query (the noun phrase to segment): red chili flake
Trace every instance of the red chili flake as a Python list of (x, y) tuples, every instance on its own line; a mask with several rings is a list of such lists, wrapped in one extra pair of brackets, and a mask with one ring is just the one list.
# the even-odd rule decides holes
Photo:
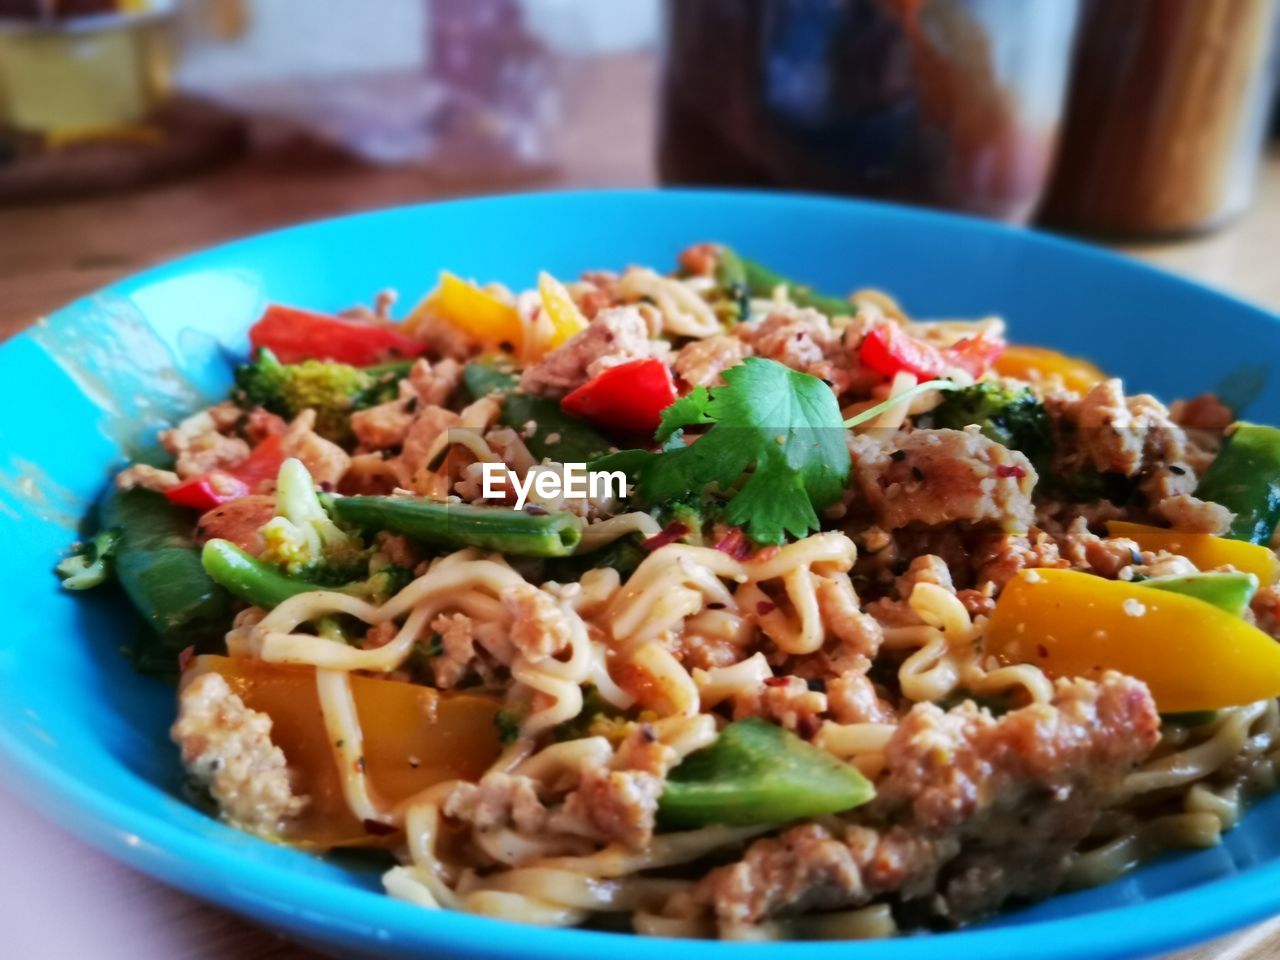
[(750, 542), (741, 528), (733, 527), (713, 545), (715, 549), (725, 553), (734, 559), (740, 561), (744, 561), (751, 555), (752, 549)]
[(776, 604), (769, 601), (759, 601), (756, 606), (757, 614), (761, 616), (767, 615), (776, 609)]
[(1043, 644), (1037, 644), (1037, 654), (1042, 658), (1047, 658), (1049, 654), (1048, 648)]
[(690, 531), (689, 527), (683, 523), (678, 521), (670, 524), (661, 532), (645, 540), (642, 544), (643, 548), (651, 552), (678, 540), (687, 535)]
[(784, 676), (771, 676), (763, 680), (764, 686), (775, 687), (787, 686), (789, 682), (789, 678)]
[(184, 672), (194, 657), (196, 652), (193, 644), (184, 648), (178, 655), (178, 663), (180, 672)]
[(363, 827), (366, 833), (377, 836), (385, 836), (394, 834), (398, 832), (395, 826), (371, 819), (365, 819), (363, 822)]
[(799, 717), (797, 721), (797, 734), (807, 740), (811, 739), (817, 734), (819, 727), (819, 722), (817, 718), (810, 714), (806, 714)]
[(996, 475), (1001, 478), (1015, 478), (1020, 479), (1026, 477), (1026, 470), (1020, 466), (1012, 465), (998, 464), (995, 469)]

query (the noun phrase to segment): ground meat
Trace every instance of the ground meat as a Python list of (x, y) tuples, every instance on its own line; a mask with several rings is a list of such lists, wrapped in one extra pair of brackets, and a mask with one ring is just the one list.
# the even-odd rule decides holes
[(441, 689), (450, 689), (456, 686), (468, 675), (476, 655), (474, 640), (473, 622), (464, 613), (440, 614), (431, 622), (431, 630), (441, 638), (441, 654), (432, 660), (432, 670), (436, 685)]
[(1105, 472), (1113, 472), (1132, 477), (1172, 464), (1184, 464), (1190, 455), (1185, 432), (1169, 417), (1169, 411), (1153, 397), (1143, 394), (1125, 398), (1120, 380), (1114, 378), (1097, 384), (1077, 403), (1050, 408), (1056, 418), (1073, 424), (1071, 430), (1081, 463)]
[(397, 447), (403, 444), (415, 416), (409, 400), (389, 401), (351, 414), (350, 423), (359, 445), (366, 450), (381, 450)]
[(242, 829), (258, 834), (277, 834), (284, 822), (300, 814), (307, 800), (292, 793), (284, 753), (270, 741), (272, 722), (269, 716), (247, 708), (219, 674), (209, 673), (198, 676), (185, 686), (179, 697), (179, 716), (169, 732), (179, 746), (187, 773), (208, 790), (225, 819)]
[(513, 827), (523, 832), (535, 835), (543, 831), (547, 823), (548, 811), (539, 798), (536, 782), (528, 777), (497, 772), (491, 772), (482, 777), (478, 783), (458, 782), (449, 793), (442, 807), (443, 815), (468, 822), (477, 830), (483, 831)]
[(843, 724), (862, 723), (888, 723), (894, 721), (894, 712), (890, 705), (879, 695), (873, 683), (862, 671), (848, 671), (826, 682), (828, 707), (831, 719)]
[(654, 354), (654, 347), (649, 338), (649, 329), (639, 310), (628, 305), (601, 310), (586, 328), (546, 355), (537, 363), (525, 369), (521, 376), (520, 387), (531, 393), (559, 397), (569, 392), (603, 370), (627, 361), (649, 357)]
[(439, 406), (426, 406), (421, 408), (413, 420), (403, 441), (402, 451), (399, 461), (405, 473), (411, 475), (429, 466), (428, 458), (432, 448), (442, 433), (461, 423), (459, 414)]
[(739, 324), (733, 332), (755, 353), (835, 384), (838, 392), (843, 392), (853, 362), (851, 353), (845, 348), (841, 335), (833, 329), (829, 319), (818, 311), (807, 308), (788, 308), (775, 311), (756, 324)]
[[(452, 358), (440, 359), (433, 364), (421, 357), (411, 367), (407, 382), (413, 396), (423, 405), (443, 406), (457, 389), (462, 379), (463, 369), (462, 365)], [(402, 385), (402, 394), (407, 392)]]
[(275, 497), (270, 495), (248, 495), (214, 508), (201, 516), (196, 527), (196, 540), (201, 543), (214, 539), (226, 539), (253, 556), (261, 555), (264, 545), (260, 529), (275, 516)]
[(828, 703), (824, 693), (810, 689), (806, 681), (797, 676), (771, 677), (756, 690), (734, 697), (733, 714), (735, 721), (756, 715), (807, 737), (816, 733), (819, 725), (818, 717), (827, 711)]
[(680, 267), (688, 273), (696, 276), (713, 277), (719, 260), (719, 252), (716, 245), (711, 243), (699, 243), (686, 248), (678, 255), (677, 261)]
[(584, 771), (578, 788), (565, 798), (563, 812), (567, 817), (586, 821), (604, 842), (617, 842), (636, 850), (645, 848), (652, 839), (659, 800), (664, 786), (663, 778), (648, 772), (632, 770), (617, 771), (593, 765)]
[(995, 718), (968, 702), (946, 713), (931, 704), (918, 704), (902, 721), (886, 749), (886, 771), (873, 802), (860, 812), (861, 823), (838, 834), (814, 824), (798, 826), (777, 837), (754, 842), (740, 862), (711, 871), (696, 887), (690, 898), (672, 902), (674, 911), (705, 905), (722, 921), (753, 923), (783, 912), (852, 906), (892, 891), (905, 900), (921, 899), (938, 916), (959, 923), (991, 912), (1011, 896), (1046, 896), (1061, 883), (1072, 849), (1086, 836), (1121, 781), (1159, 742), (1159, 717), (1146, 686), (1130, 678), (1107, 672), (1100, 681), (1058, 681), (1053, 703), (1032, 705)]
[(1251, 603), (1251, 609), (1259, 628), (1274, 638), (1280, 641), (1280, 585), (1262, 586), (1256, 593)]
[(983, 436), (975, 427), (964, 430), (918, 430), (886, 440), (864, 435), (853, 436), (850, 443), (856, 481), (882, 527), (893, 530), (914, 523), (936, 526), (962, 521), (977, 524), (993, 524), (1009, 532), (1026, 531), (1035, 516), (1030, 496), (1038, 476), (1025, 456)]
[(677, 353), (674, 363), (675, 372), (687, 384), (692, 387), (703, 386), (710, 387), (724, 384), (721, 374), (727, 369), (737, 365), (751, 353), (751, 348), (742, 340), (728, 335), (714, 335), (705, 339), (691, 341)]
[(292, 421), (281, 442), (281, 451), (284, 456), (298, 459), (307, 469), (316, 484), (329, 489), (335, 489), (350, 465), (351, 457), (338, 445), (318, 435), (313, 428), (315, 420), (314, 411), (305, 410)]
[(1071, 568), (1088, 572), (1110, 579), (1116, 578), (1121, 569), (1142, 559), (1141, 553), (1136, 542), (1126, 538), (1102, 538), (1091, 532), (1084, 518), (1076, 518), (1057, 539), (1061, 557)]
[(1174, 422), (1186, 428), (1200, 430), (1222, 432), (1235, 421), (1235, 416), (1232, 410), (1227, 406), (1213, 393), (1207, 393), (1185, 400), (1175, 401), (1170, 408), (1170, 415)]
[(536, 662), (555, 655), (565, 648), (571, 640), (571, 626), (568, 616), (547, 593), (527, 584), (503, 590), (502, 600), (512, 618), (510, 636), (513, 647), (529, 661)]
[(237, 465), (249, 455), (250, 447), (245, 440), (219, 432), (219, 419), (214, 417), (210, 409), (185, 419), (173, 428), (160, 433), (160, 441), (176, 459), (175, 471), (183, 479), (203, 474), (215, 469), (225, 469)]
[(906, 572), (896, 579), (895, 585), (898, 596), (904, 598), (910, 597), (916, 585), (926, 583), (941, 587), (949, 592), (955, 593), (950, 569), (942, 558), (932, 554), (925, 554), (914, 557), (911, 561)]
[(975, 582), (981, 584), (992, 583), (996, 589), (1002, 589), (1021, 569), (1040, 567), (1066, 567), (1070, 564), (1061, 558), (1057, 543), (1043, 531), (1034, 530), (1026, 535), (994, 534), (977, 539), (974, 546)]
[(283, 435), (287, 429), (287, 422), (280, 416), (261, 407), (254, 407), (247, 415), (244, 426), (245, 435), (251, 445), (256, 446), (269, 437)]
[(1152, 512), (1161, 519), (1169, 523), (1173, 528), (1181, 531), (1219, 535), (1225, 534), (1230, 527), (1234, 514), (1224, 506), (1213, 502), (1202, 500), (1190, 494), (1184, 493), (1167, 498), (1158, 503), (1152, 508)]
[(161, 469), (145, 464), (135, 464), (118, 473), (115, 480), (116, 488), (125, 491), (140, 487), (162, 493), (181, 482), (181, 478), (175, 472)]

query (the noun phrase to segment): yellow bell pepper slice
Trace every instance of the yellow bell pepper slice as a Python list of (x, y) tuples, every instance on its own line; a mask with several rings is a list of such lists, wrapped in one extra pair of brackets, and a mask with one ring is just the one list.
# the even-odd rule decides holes
[(1088, 574), (1060, 569), (1022, 570), (1002, 591), (988, 626), (985, 650), (1007, 663), (1032, 663), (1053, 677), (1099, 677), (1105, 670), (1116, 670), (1146, 682), (1162, 713), (1213, 710), (1280, 696), (1280, 644), (1254, 626), (1199, 599), (1123, 581), (1112, 581)]
[(546, 349), (553, 349), (587, 327), (587, 321), (563, 283), (544, 271), (539, 274), (538, 287), (542, 308), (552, 325), (552, 333), (545, 346)]
[[(477, 780), (500, 753), (500, 745), (494, 716), (502, 705), (493, 697), (471, 694), (441, 694), (431, 688), (406, 682), (352, 675), (350, 683), (364, 737), (366, 771), (374, 793), (382, 803), (394, 805), (437, 783), (453, 779)], [(216, 671), (249, 708), (267, 714), (272, 720), (271, 740), (281, 748), (295, 779), (295, 791), (310, 798), (306, 808), (281, 839), (300, 847), (320, 850), (341, 846), (387, 846), (398, 838), (381, 831), (372, 833), (350, 813), (345, 801), (334, 749), (325, 730), (313, 667), (270, 663), (258, 660), (207, 655), (195, 658), (182, 679)]]
[(1084, 393), (1107, 377), (1095, 364), (1086, 360), (1069, 356), (1048, 348), (1036, 346), (1011, 344), (1005, 348), (992, 367), (997, 374), (1034, 382), (1044, 382), (1057, 381), (1070, 390)]
[(1262, 585), (1273, 585), (1280, 579), (1280, 560), (1272, 550), (1265, 546), (1214, 536), (1209, 534), (1184, 532), (1124, 521), (1108, 521), (1107, 526), (1110, 536), (1130, 539), (1136, 542), (1141, 549), (1149, 551), (1165, 551), (1186, 557), (1201, 570), (1210, 570), (1229, 565), (1239, 571), (1254, 574)]
[(516, 308), (475, 285), (447, 271), (441, 271), (439, 285), (415, 309), (406, 322), (412, 330), (426, 317), (433, 317), (444, 321), (488, 345), (499, 346), (504, 344), (513, 351), (519, 351), (523, 344), (523, 324)]

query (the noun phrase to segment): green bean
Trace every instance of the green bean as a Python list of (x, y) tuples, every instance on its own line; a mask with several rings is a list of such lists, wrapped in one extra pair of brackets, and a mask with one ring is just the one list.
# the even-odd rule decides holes
[(297, 594), (330, 588), (292, 578), (249, 554), (227, 540), (213, 539), (205, 544), (200, 556), (203, 568), (210, 578), (239, 598), (264, 609), (270, 609)]
[(121, 535), (113, 555), (116, 577), (150, 631), (139, 637), (131, 653), (136, 667), (143, 672), (167, 674), (177, 673), (179, 653), (188, 646), (204, 649), (217, 649), (231, 621), (230, 596), (205, 573), (193, 542), (191, 513), (170, 503), (163, 495), (140, 488), (121, 492), (113, 487), (99, 504), (99, 524), (102, 529), (118, 529)]
[(741, 264), (751, 295), (762, 298), (770, 298), (777, 286), (785, 286), (791, 302), (799, 306), (812, 308), (831, 317), (852, 315), (854, 308), (850, 301), (816, 292), (810, 286), (799, 283), (756, 262), (746, 258), (741, 258)]
[(537, 514), (498, 507), (474, 506), (406, 497), (354, 496), (326, 498), (326, 505), (335, 519), (369, 531), (388, 531), (402, 534), (425, 543), (456, 547), (476, 547), (519, 556), (558, 557), (572, 553), (581, 539), (581, 524), (577, 517), (566, 513)]

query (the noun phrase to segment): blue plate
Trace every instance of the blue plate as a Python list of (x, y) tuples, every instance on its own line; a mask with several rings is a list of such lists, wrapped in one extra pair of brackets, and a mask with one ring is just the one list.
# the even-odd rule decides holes
[(1172, 398), (1217, 388), (1262, 421), (1280, 422), (1280, 383), (1267, 377), (1269, 359), (1280, 355), (1280, 324), (1259, 309), (1115, 256), (1053, 238), (948, 215), (822, 198), (735, 193), (611, 192), (517, 196), (398, 209), (306, 225), (230, 244), (142, 274), (76, 303), (0, 348), (0, 374), (9, 401), (0, 421), (0, 576), (8, 603), (0, 636), (0, 751), (6, 784), (84, 839), (145, 872), (306, 941), (347, 955), (520, 957), (554, 960), (685, 960), (757, 956), (814, 960), (857, 957), (971, 960), (1127, 957), (1165, 952), (1280, 911), (1280, 796), (1263, 802), (1214, 850), (1170, 856), (1110, 886), (1059, 897), (962, 932), (862, 944), (789, 943), (769, 946), (661, 941), (602, 933), (534, 929), (455, 913), (424, 911), (381, 895), (376, 865), (352, 859), (320, 859), (260, 842), (205, 817), (179, 799), (177, 755), (167, 739), (173, 692), (162, 684), (135, 676), (119, 652), (135, 629), (127, 608), (110, 590), (75, 598), (60, 591), (51, 570), (115, 466), (160, 425), (226, 390), (231, 362), (246, 350), (244, 332), (268, 299), (327, 310), (367, 301), (385, 286), (403, 290), (408, 303), (434, 284), (439, 268), (528, 287), (542, 268), (566, 277), (586, 268), (642, 263), (666, 267), (689, 242), (713, 238), (833, 292), (874, 284), (894, 293), (914, 315), (963, 317), (999, 312), (1009, 320), (1014, 338), (1089, 356), (1137, 389)]

